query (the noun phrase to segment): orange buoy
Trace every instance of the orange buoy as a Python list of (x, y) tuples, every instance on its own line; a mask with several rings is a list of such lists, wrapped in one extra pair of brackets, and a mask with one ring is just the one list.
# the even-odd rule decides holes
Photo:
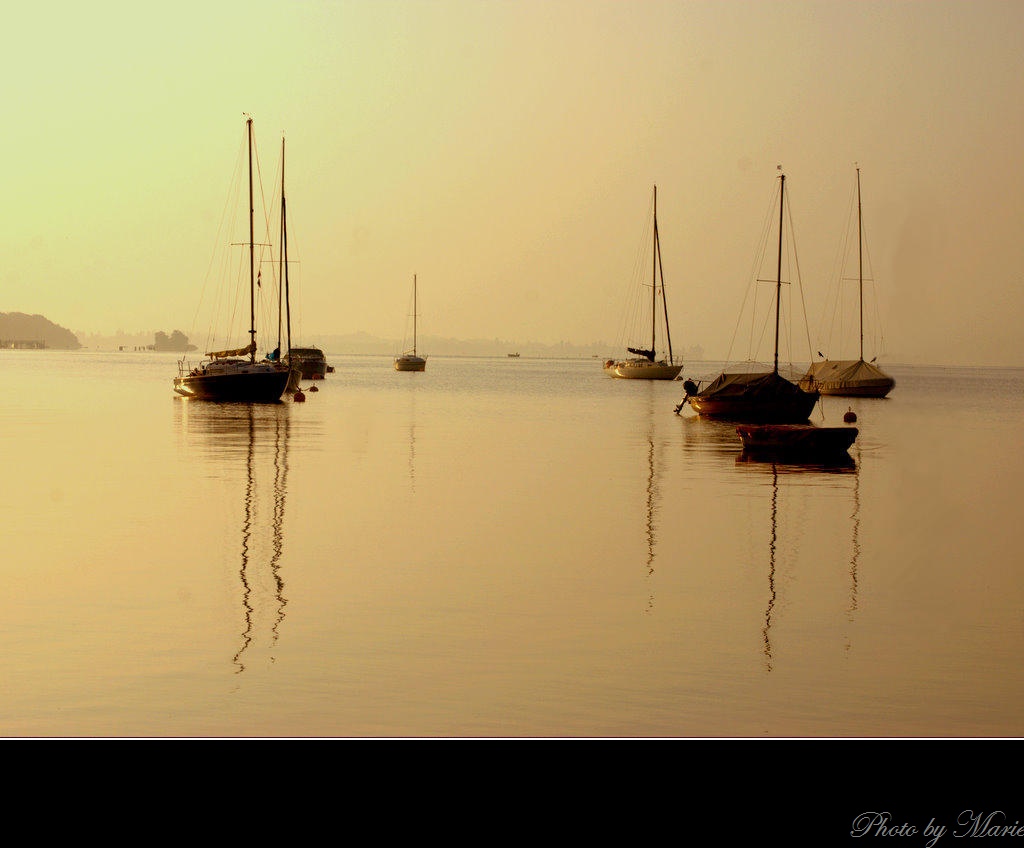
[(852, 407), (848, 407), (848, 411), (844, 414), (843, 419), (845, 423), (853, 423), (857, 421), (857, 415), (852, 411)]
[(303, 392), (299, 389), (300, 390), (296, 390), (293, 396), (293, 400), (296, 402), (305, 402), (305, 396)]

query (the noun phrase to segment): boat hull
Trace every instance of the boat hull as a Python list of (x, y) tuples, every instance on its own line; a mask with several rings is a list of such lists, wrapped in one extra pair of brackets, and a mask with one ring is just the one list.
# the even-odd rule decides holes
[(220, 402), (274, 403), (281, 400), (293, 371), (286, 369), (252, 364), (237, 368), (212, 372), (199, 368), (174, 378), (174, 389), (177, 394), (191, 399)]
[(769, 424), (765, 425), (739, 425), (736, 430), (741, 439), (744, 451), (753, 454), (818, 459), (843, 456), (848, 453), (858, 434), (858, 429), (853, 427), (820, 427), (808, 424)]
[(420, 372), (425, 371), (426, 359), (415, 355), (405, 355), (395, 359), (394, 364), (395, 371)]
[(723, 399), (705, 398), (698, 396), (688, 398), (688, 402), (693, 410), (701, 416), (726, 420), (781, 424), (797, 424), (809, 420), (819, 395), (806, 393), (807, 398), (797, 398), (784, 402), (777, 401), (761, 402), (742, 399)]
[(651, 362), (647, 360), (625, 360), (621, 361), (607, 361), (604, 366), (606, 373), (613, 377), (625, 379), (662, 380), (675, 380), (681, 372), (682, 364), (674, 365), (663, 362)]

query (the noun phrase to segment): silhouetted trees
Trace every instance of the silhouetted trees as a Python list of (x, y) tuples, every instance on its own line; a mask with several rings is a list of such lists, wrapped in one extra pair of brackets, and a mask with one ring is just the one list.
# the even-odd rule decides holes
[(160, 331), (155, 334), (155, 341), (153, 346), (153, 350), (158, 351), (164, 351), (185, 352), (195, 350), (196, 346), (189, 343), (188, 337), (178, 330), (174, 330), (169, 337), (165, 332)]

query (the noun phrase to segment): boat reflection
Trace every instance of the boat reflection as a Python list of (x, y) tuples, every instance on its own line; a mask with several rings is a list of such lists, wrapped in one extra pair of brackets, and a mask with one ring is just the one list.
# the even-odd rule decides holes
[[(850, 599), (847, 618), (852, 625), (857, 608), (858, 564), (861, 549), (860, 542), (860, 510), (859, 487), (859, 474), (855, 474), (853, 489), (853, 507), (851, 515), (852, 529), (850, 570)], [(847, 652), (852, 647), (848, 639), (846, 646)]]
[(237, 673), (243, 673), (258, 651), (264, 654), (268, 662), (273, 663), (287, 604), (281, 564), (284, 547), (284, 524), (287, 489), (290, 420), (289, 405), (221, 404), (175, 404), (181, 411), (183, 433), (212, 461), (220, 463), (222, 470), (233, 477), (244, 470), (244, 483), (241, 500), (241, 536), (238, 574), (242, 620), (238, 649), (231, 658)]
[(656, 519), (660, 508), (661, 496), (659, 478), (660, 458), (666, 442), (658, 437), (657, 426), (658, 412), (663, 404), (663, 392), (657, 390), (661, 384), (654, 382), (646, 384), (647, 396), (645, 417), (646, 421), (645, 434), (646, 476), (644, 504), (644, 535), (646, 547), (645, 570), (645, 579), (648, 585), (648, 597), (645, 613), (649, 613), (653, 610), (654, 596), (652, 585), (655, 572), (654, 562), (656, 557), (657, 537), (657, 524)]
[[(780, 478), (793, 474), (831, 474), (850, 475), (853, 481), (852, 496), (853, 501), (851, 539), (851, 557), (849, 561), (850, 587), (850, 598), (847, 610), (847, 620), (852, 623), (857, 606), (857, 594), (858, 584), (857, 571), (860, 552), (859, 527), (859, 476), (857, 463), (852, 457), (821, 463), (783, 463), (741, 453), (736, 461), (738, 465), (755, 472), (762, 471), (771, 475), (771, 484), (767, 579), (767, 595), (762, 632), (762, 649), (765, 659), (765, 667), (768, 672), (773, 671), (775, 660), (771, 632), (778, 599), (777, 584), (777, 559), (780, 554), (779, 523), (779, 504)], [(848, 638), (844, 648), (848, 652), (852, 646)]]
[(413, 391), (410, 398), (409, 431), (409, 456), (408, 463), (411, 493), (415, 495), (415, 452), (416, 430), (416, 397)]
[(737, 439), (735, 431), (735, 423), (699, 416), (695, 414), (680, 414), (677, 419), (682, 422), (682, 447), (684, 452), (702, 457), (707, 454), (733, 456), (737, 448)]
[(771, 468), (780, 473), (820, 472), (825, 473), (851, 473), (856, 474), (857, 468), (856, 460), (849, 454), (844, 454), (839, 456), (805, 461), (797, 459), (788, 458), (784, 461), (769, 455), (741, 451), (735, 460), (737, 464), (759, 465)]

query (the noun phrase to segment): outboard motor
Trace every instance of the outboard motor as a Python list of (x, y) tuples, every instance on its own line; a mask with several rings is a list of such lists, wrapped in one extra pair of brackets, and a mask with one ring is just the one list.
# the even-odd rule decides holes
[(677, 415), (681, 412), (682, 408), (684, 407), (689, 396), (698, 394), (698, 387), (691, 379), (686, 379), (683, 384), (685, 392), (684, 396), (674, 410)]

